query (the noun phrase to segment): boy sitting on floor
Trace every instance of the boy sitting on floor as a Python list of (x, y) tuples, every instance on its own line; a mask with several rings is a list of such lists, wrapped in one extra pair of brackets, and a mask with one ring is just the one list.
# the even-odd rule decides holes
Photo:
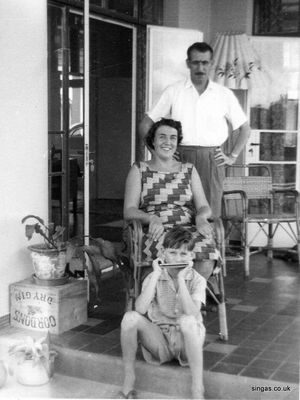
[[(143, 355), (146, 361), (150, 363), (161, 364), (177, 358), (182, 366), (190, 366), (192, 377), (192, 398), (203, 399), (203, 346), (205, 335), (205, 331), (200, 310), (201, 302), (205, 304), (206, 286), (206, 280), (192, 268), (194, 255), (193, 251), (194, 243), (191, 232), (180, 226), (176, 226), (166, 233), (160, 258), (153, 261), (153, 271), (144, 280), (141, 293), (136, 300), (135, 311), (126, 312), (121, 323), (121, 342), (125, 377), (124, 378), (123, 391), (119, 393), (121, 398), (138, 398), (134, 389), (135, 377), (135, 361), (138, 342), (141, 343)], [(164, 263), (173, 265), (164, 265)]]

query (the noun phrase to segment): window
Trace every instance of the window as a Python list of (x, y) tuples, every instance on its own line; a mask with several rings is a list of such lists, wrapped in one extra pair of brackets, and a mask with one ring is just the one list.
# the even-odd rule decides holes
[(254, 0), (254, 19), (253, 33), (254, 35), (275, 36), (300, 36), (300, 0)]

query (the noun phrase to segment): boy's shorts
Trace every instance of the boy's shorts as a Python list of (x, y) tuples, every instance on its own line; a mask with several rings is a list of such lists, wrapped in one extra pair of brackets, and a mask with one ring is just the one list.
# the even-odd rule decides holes
[[(148, 363), (158, 365), (168, 362), (174, 359), (178, 360), (181, 366), (185, 367), (188, 366), (188, 362), (185, 350), (184, 341), (179, 325), (173, 325), (166, 324), (162, 325), (155, 325), (157, 329), (153, 336), (158, 344), (158, 358), (149, 351), (142, 345), (141, 346), (142, 351), (144, 358)], [(199, 336), (201, 335), (201, 326), (203, 330), (203, 323), (199, 320), (197, 324), (198, 328)]]

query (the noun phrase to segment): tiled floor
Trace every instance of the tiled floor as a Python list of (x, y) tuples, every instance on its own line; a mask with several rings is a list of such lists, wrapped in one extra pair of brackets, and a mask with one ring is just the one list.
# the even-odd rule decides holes
[[(204, 368), (207, 370), (242, 376), (267, 379), (271, 381), (282, 381), (290, 384), (299, 383), (299, 339), (300, 335), (299, 292), (299, 283), (300, 275), (297, 271), (297, 263), (274, 259), (272, 266), (267, 263), (266, 257), (262, 254), (251, 255), (251, 276), (249, 280), (244, 280), (242, 264), (238, 262), (232, 262), (227, 265), (227, 275), (225, 282), (227, 305), (227, 314), (229, 329), (229, 340), (225, 343), (220, 341), (218, 337), (218, 314), (210, 311), (205, 318), (207, 333), (204, 349)], [(57, 342), (67, 347), (84, 351), (122, 356), (119, 339), (121, 315), (106, 313), (102, 313), (102, 319), (89, 318), (86, 324), (82, 325), (55, 338)]]

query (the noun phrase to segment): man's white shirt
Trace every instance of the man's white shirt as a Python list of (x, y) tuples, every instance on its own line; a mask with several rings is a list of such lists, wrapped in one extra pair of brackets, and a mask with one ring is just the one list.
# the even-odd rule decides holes
[(230, 123), (233, 130), (237, 129), (248, 120), (237, 99), (231, 90), (213, 82), (209, 81), (207, 88), (200, 96), (189, 78), (166, 87), (160, 98), (151, 110), (147, 111), (147, 115), (155, 122), (161, 118), (170, 118), (182, 122), (183, 138), (182, 145), (209, 146), (219, 146), (225, 142), (228, 136), (228, 123)]

